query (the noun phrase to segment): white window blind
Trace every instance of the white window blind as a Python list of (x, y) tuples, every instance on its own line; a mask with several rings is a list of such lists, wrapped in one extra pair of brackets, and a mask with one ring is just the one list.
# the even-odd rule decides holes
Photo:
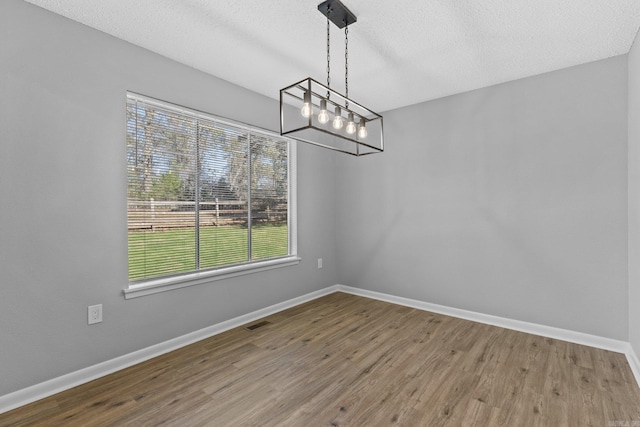
[(177, 277), (194, 272), (222, 270), (269, 260), (295, 257), (295, 219), (293, 214), (291, 188), (295, 176), (291, 176), (293, 160), (289, 140), (274, 134), (134, 94), (127, 94), (128, 259), (130, 283), (139, 284), (152, 279)]

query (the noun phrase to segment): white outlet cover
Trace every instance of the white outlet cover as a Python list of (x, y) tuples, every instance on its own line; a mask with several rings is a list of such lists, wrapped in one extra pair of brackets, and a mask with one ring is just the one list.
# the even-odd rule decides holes
[(102, 322), (102, 304), (98, 304), (98, 305), (89, 306), (88, 309), (88, 324), (93, 324)]

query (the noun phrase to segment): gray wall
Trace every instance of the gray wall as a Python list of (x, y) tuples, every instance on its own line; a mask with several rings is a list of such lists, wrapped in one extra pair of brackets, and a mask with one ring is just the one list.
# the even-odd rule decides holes
[(339, 277), (344, 284), (468, 310), (623, 340), (628, 340), (627, 227), (627, 56), (621, 56), (386, 112), (385, 117), (386, 153), (361, 159), (340, 157), (337, 163), (338, 190), (338, 230)]
[[(336, 283), (334, 192), (334, 154), (302, 144), (298, 146), (299, 253), (303, 259), (299, 265), (125, 301), (121, 291), (127, 284), (125, 93), (129, 90), (273, 130), (278, 126), (278, 103), (18, 0), (2, 0), (0, 8), (0, 395), (32, 385)], [(87, 326), (87, 305), (100, 303), (104, 305), (104, 323)], [(316, 269), (317, 257), (324, 257), (324, 269)]]
[(628, 94), (628, 190), (629, 264), (629, 339), (636, 354), (640, 356), (640, 42), (637, 36), (633, 46), (628, 56)]

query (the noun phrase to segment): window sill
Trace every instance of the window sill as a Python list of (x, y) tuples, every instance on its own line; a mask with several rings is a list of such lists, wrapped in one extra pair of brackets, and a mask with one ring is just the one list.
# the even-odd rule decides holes
[(172, 290), (229, 278), (298, 264), (302, 258), (295, 256), (265, 261), (214, 270), (192, 273), (175, 277), (164, 278), (146, 281), (142, 283), (131, 284), (123, 290), (125, 299), (130, 299)]

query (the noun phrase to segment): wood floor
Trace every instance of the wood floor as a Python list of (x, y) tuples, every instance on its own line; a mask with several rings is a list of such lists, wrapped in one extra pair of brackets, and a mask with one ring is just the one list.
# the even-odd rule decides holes
[(463, 320), (342, 293), (336, 293), (265, 318), (269, 323), (252, 331), (238, 328), (2, 415), (0, 425), (129, 426), (389, 426), (570, 426), (583, 427), (640, 426), (640, 392), (624, 355)]

